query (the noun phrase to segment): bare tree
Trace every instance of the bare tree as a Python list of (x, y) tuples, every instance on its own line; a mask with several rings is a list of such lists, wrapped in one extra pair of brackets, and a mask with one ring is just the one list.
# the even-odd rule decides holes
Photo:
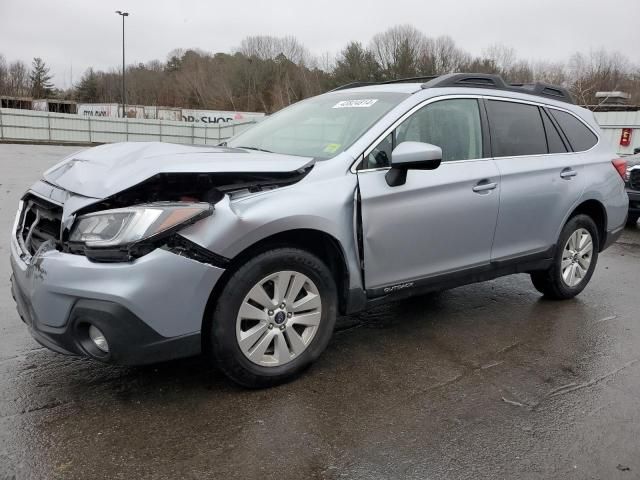
[(308, 51), (295, 37), (289, 36), (282, 37), (264, 36), (251, 36), (243, 39), (238, 51), (248, 57), (256, 57), (262, 60), (275, 60), (279, 55), (283, 55), (290, 61), (296, 64), (305, 64), (312, 61), (312, 56)]
[(29, 96), (29, 70), (26, 64), (21, 61), (14, 61), (9, 65), (8, 72), (8, 81), (7, 94), (13, 96)]
[(417, 73), (419, 60), (424, 48), (426, 41), (425, 35), (414, 27), (410, 25), (400, 25), (391, 28), (384, 32), (375, 35), (372, 40), (369, 48), (380, 67), (385, 78), (390, 79), (415, 76)]
[(493, 44), (483, 50), (482, 55), (485, 58), (491, 60), (499, 71), (509, 71), (517, 61), (517, 55), (515, 50), (513, 47), (509, 47), (502, 44)]
[(580, 104), (595, 104), (595, 92), (603, 90), (617, 90), (623, 85), (629, 76), (630, 72), (629, 62), (626, 58), (617, 52), (611, 53), (602, 49), (591, 51), (587, 54), (577, 53), (570, 58), (568, 68), (571, 79), (569, 87)]
[(560, 62), (552, 62), (540, 61), (532, 64), (533, 78), (537, 80), (557, 85), (566, 85), (567, 79), (567, 74), (565, 65)]
[(457, 47), (453, 39), (448, 36), (439, 36), (433, 43), (433, 47), (435, 66), (435, 74), (439, 75), (459, 71), (464, 63), (468, 61), (469, 55)]
[(9, 75), (8, 68), (5, 57), (0, 53), (0, 95), (7, 93), (6, 89), (7, 89)]

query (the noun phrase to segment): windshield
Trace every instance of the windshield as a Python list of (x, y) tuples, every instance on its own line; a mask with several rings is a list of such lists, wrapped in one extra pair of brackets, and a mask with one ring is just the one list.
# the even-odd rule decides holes
[(384, 115), (406, 98), (409, 94), (384, 92), (343, 92), (315, 97), (295, 104), (262, 121), (250, 129), (233, 138), (227, 145), (231, 147), (252, 149), (271, 152), (324, 159), (330, 158), (342, 152), (351, 145)]

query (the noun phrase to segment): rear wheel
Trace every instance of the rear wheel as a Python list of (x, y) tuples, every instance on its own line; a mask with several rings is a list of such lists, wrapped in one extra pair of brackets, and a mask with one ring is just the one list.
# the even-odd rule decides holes
[(548, 270), (530, 273), (534, 287), (546, 297), (556, 299), (569, 299), (579, 294), (587, 285), (593, 273), (597, 262), (599, 247), (599, 240), (596, 225), (590, 217), (580, 214), (570, 219), (562, 230), (557, 246), (552, 265)]
[(335, 283), (330, 271), (322, 261), (310, 253), (297, 249), (283, 248), (266, 252), (257, 256), (238, 269), (229, 279), (218, 299), (212, 320), (211, 337), (212, 353), (217, 364), (227, 376), (241, 385), (251, 388), (267, 387), (289, 380), (306, 368), (322, 353), (329, 341), (335, 324), (337, 296)]
[(627, 218), (626, 225), (628, 227), (635, 227), (637, 224), (638, 220), (640, 216), (639, 214), (632, 214), (630, 213)]

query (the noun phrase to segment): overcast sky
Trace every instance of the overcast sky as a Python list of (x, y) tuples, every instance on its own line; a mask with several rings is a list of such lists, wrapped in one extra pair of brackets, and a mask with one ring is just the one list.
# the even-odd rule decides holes
[(430, 36), (450, 35), (460, 47), (478, 55), (489, 45), (498, 43), (513, 46), (522, 57), (541, 60), (564, 60), (572, 53), (601, 47), (622, 52), (634, 63), (640, 64), (640, 0), (375, 0), (359, 1), (337, 0), (182, 0), (0, 0), (0, 52), (9, 60), (21, 59), (28, 62), (35, 56), (41, 56), (51, 67), (56, 85), (65, 88), (69, 86), (72, 72), (75, 82), (89, 65), (101, 70), (117, 67), (121, 60), (121, 18), (113, 12), (123, 8), (132, 14), (127, 19), (127, 63), (164, 59), (172, 49), (196, 47), (208, 51), (231, 51), (245, 36), (263, 34), (279, 36), (294, 35), (314, 54), (336, 53), (351, 39), (367, 44), (374, 34), (397, 24), (410, 23)]

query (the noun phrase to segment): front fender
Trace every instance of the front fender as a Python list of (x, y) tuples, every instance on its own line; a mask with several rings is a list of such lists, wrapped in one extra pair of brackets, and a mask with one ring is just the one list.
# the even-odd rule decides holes
[(227, 195), (216, 205), (213, 215), (181, 231), (181, 235), (215, 253), (231, 259), (253, 245), (274, 235), (293, 230), (303, 229), (316, 230), (332, 236), (342, 248), (348, 266), (351, 289), (362, 287), (361, 282), (353, 228), (354, 210), (354, 193), (357, 182), (355, 175), (347, 174), (338, 178), (323, 179), (310, 182), (303, 181), (293, 185), (234, 200)]

